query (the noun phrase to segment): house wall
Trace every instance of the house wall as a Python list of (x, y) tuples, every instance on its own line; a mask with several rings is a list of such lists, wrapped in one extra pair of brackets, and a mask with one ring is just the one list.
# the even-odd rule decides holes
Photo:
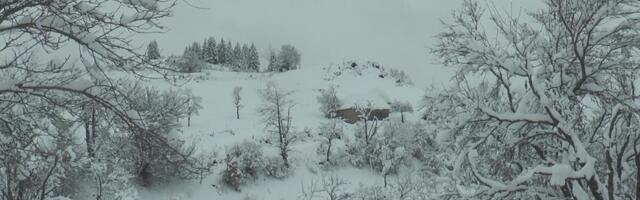
[[(336, 111), (336, 117), (338, 117), (342, 118), (345, 122), (350, 123), (355, 123), (361, 120), (359, 116), (363, 115), (355, 110), (357, 109), (352, 108), (348, 108), (346, 109), (341, 109)], [(376, 119), (380, 120), (388, 118), (390, 113), (390, 109), (373, 109), (367, 118), (368, 120), (372, 120)]]

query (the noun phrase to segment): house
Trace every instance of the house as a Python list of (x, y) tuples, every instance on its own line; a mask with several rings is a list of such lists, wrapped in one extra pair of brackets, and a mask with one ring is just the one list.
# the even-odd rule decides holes
[[(350, 96), (346, 97), (343, 105), (348, 106), (338, 109), (335, 113), (335, 117), (342, 118), (345, 122), (353, 124), (361, 120), (361, 119), (365, 113), (368, 113), (367, 120), (380, 120), (388, 118), (391, 112), (389, 103), (389, 99), (385, 92), (379, 89), (373, 90), (355, 93)], [(358, 105), (362, 106), (366, 105), (366, 109), (359, 110), (356, 108)]]
[[(342, 118), (345, 122), (353, 124), (361, 120), (363, 113), (358, 112), (355, 108), (351, 107), (350, 108), (346, 108), (337, 110), (335, 114), (337, 114), (334, 116)], [(367, 118), (369, 120), (381, 120), (389, 117), (390, 112), (390, 108), (382, 108), (380, 109), (372, 109), (369, 113), (368, 111), (369, 114)], [(367, 112), (366, 110), (365, 113)]]

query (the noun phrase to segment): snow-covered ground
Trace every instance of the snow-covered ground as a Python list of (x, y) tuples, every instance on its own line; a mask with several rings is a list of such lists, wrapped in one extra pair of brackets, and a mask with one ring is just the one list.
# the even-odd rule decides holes
[[(399, 100), (411, 102), (417, 109), (424, 90), (413, 86), (398, 86), (392, 79), (379, 77), (379, 71), (372, 69), (363, 71), (361, 75), (345, 74), (332, 79), (326, 79), (327, 73), (322, 67), (303, 67), (302, 69), (281, 73), (249, 73), (214, 71), (206, 71), (201, 74), (208, 74), (208, 80), (193, 81), (179, 87), (192, 89), (193, 93), (202, 98), (202, 108), (197, 116), (192, 117), (191, 126), (187, 127), (185, 119), (182, 130), (183, 138), (196, 144), (200, 153), (217, 153), (217, 160), (224, 159), (226, 149), (233, 144), (248, 140), (258, 141), (268, 136), (264, 130), (265, 126), (257, 110), (263, 101), (258, 92), (270, 81), (274, 81), (282, 88), (293, 93), (291, 97), (295, 104), (292, 114), (294, 130), (302, 132), (305, 128), (312, 130), (312, 136), (293, 144), (291, 156), (294, 170), (291, 175), (283, 179), (268, 178), (263, 175), (255, 182), (242, 186), (242, 192), (237, 192), (230, 188), (222, 186), (221, 173), (225, 168), (224, 162), (216, 166), (212, 175), (203, 179), (201, 184), (199, 180), (176, 183), (160, 188), (156, 187), (142, 190), (140, 194), (144, 200), (181, 199), (244, 199), (248, 197), (252, 199), (298, 199), (302, 189), (301, 185), (310, 183), (328, 176), (337, 175), (349, 182), (348, 188), (356, 188), (362, 185), (382, 184), (383, 177), (370, 169), (345, 166), (330, 170), (319, 169), (318, 162), (323, 161), (316, 151), (320, 139), (313, 136), (319, 124), (326, 121), (319, 109), (316, 98), (319, 89), (324, 89), (331, 85), (337, 86), (337, 96), (347, 103), (364, 103), (369, 100), (375, 102)], [(242, 87), (240, 119), (236, 119), (233, 103), (232, 92), (235, 86)], [(262, 143), (264, 154), (277, 153), (276, 146)], [(346, 133), (350, 133), (356, 127), (345, 123)], [(163, 88), (167, 84), (155, 82), (151, 83)], [(394, 113), (391, 117), (399, 117)]]

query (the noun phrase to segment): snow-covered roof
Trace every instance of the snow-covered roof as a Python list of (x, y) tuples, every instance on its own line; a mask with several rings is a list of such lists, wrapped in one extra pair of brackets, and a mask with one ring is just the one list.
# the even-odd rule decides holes
[(372, 89), (364, 90), (352, 93), (342, 98), (343, 104), (342, 108), (350, 108), (356, 105), (365, 105), (371, 103), (374, 108), (389, 108), (389, 104), (388, 104), (391, 100), (386, 92), (378, 88), (374, 88)]

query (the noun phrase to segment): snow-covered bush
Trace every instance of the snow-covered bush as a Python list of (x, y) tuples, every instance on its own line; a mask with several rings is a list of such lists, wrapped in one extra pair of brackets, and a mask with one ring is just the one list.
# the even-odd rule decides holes
[(404, 71), (397, 69), (390, 69), (388, 73), (389, 76), (393, 78), (398, 86), (413, 85), (413, 83), (410, 78)]
[(239, 191), (240, 185), (257, 178), (263, 166), (263, 153), (260, 147), (256, 142), (250, 141), (245, 141), (241, 143), (233, 145), (230, 149), (227, 150), (225, 161), (227, 167), (223, 173), (223, 182), (228, 185)]
[[(48, 136), (52, 136), (52, 138), (34, 137), (41, 141), (49, 142), (47, 151), (38, 152), (34, 152), (34, 147), (30, 147), (22, 142), (33, 142), (34, 138), (21, 138), (15, 143), (10, 141), (17, 141), (0, 134), (0, 168), (0, 195), (1, 199), (39, 199), (63, 195), (67, 192), (62, 190), (64, 183), (77, 177), (70, 176), (67, 170), (71, 168), (79, 162), (71, 148), (72, 143), (71, 136), (68, 125), (63, 125), (54, 127), (59, 130), (52, 129)], [(43, 195), (42, 191), (52, 190)], [(32, 128), (30, 127), (21, 127), (24, 128)]]
[(287, 177), (292, 170), (293, 168), (289, 166), (285, 165), (284, 161), (279, 157), (266, 157), (264, 160), (264, 170), (267, 176), (275, 178), (280, 179)]
[(404, 122), (405, 120), (404, 113), (407, 112), (413, 112), (413, 107), (410, 102), (404, 101), (396, 100), (390, 103), (392, 104), (390, 105), (392, 113), (393, 112), (400, 112), (401, 116), (401, 122), (405, 123)]
[(453, 199), (446, 195), (449, 190), (455, 190), (456, 187), (445, 189), (441, 186), (451, 186), (437, 181), (432, 181), (431, 177), (419, 172), (413, 171), (406, 171), (392, 178), (387, 185), (382, 185), (360, 186), (351, 194), (351, 199), (382, 200), (392, 199), (395, 200), (425, 200), (448, 199)]
[(387, 175), (395, 173), (399, 167), (406, 164), (411, 157), (411, 151), (414, 147), (414, 132), (404, 124), (398, 121), (384, 121), (388, 122), (382, 126), (383, 129), (380, 135), (375, 135), (370, 139), (368, 144), (362, 139), (357, 139), (363, 135), (357, 133), (363, 131), (356, 131), (356, 138), (352, 143), (348, 144), (347, 152), (349, 155), (349, 159), (354, 166), (361, 167), (368, 166), (377, 171)]
[(323, 164), (325, 161), (327, 165), (332, 165), (337, 164), (332, 159), (333, 155), (332, 152), (334, 145), (333, 146), (334, 140), (338, 140), (342, 138), (344, 133), (343, 128), (343, 121), (336, 119), (330, 120), (332, 121), (321, 124), (318, 130), (319, 134), (323, 139), (319, 147), (318, 152), (322, 154), (324, 158)]
[[(120, 139), (120, 157), (127, 159), (132, 162), (136, 172), (142, 185), (149, 185), (153, 182), (164, 182), (176, 179), (183, 179), (198, 178), (211, 164), (207, 161), (194, 158), (193, 154), (195, 147), (191, 144), (185, 143), (178, 128), (182, 125), (178, 121), (182, 118), (188, 118), (190, 114), (197, 113), (199, 106), (188, 90), (172, 90), (162, 91), (136, 83), (125, 83), (121, 87), (128, 88), (126, 93), (128, 106), (131, 114), (144, 120), (144, 129), (133, 132), (124, 132), (127, 134), (117, 135)], [(121, 132), (128, 126), (127, 122), (119, 122), (115, 128), (117, 132)]]
[(187, 73), (191, 73), (200, 72), (207, 67), (207, 63), (200, 59), (193, 59), (188, 57), (182, 56), (169, 56), (171, 57), (167, 58), (166, 62), (176, 70), (180, 72)]
[(337, 96), (336, 88), (335, 86), (331, 86), (326, 89), (320, 89), (319, 92), (320, 93), (317, 97), (317, 100), (320, 105), (320, 110), (326, 118), (334, 118), (336, 114), (335, 112), (342, 106), (342, 102)]
[(126, 200), (134, 200), (139, 199), (135, 181), (135, 176), (127, 169), (124, 167), (128, 164), (122, 161), (125, 160), (114, 159), (112, 160), (86, 160), (82, 166), (76, 166), (72, 169), (69, 170), (74, 178), (75, 179), (66, 181), (64, 187), (66, 191), (69, 191), (66, 196), (74, 199), (103, 199)]
[(376, 76), (380, 78), (386, 79), (390, 78), (399, 86), (413, 85), (413, 83), (408, 75), (403, 71), (398, 69), (390, 68), (388, 71), (387, 68), (380, 64), (376, 62), (370, 61), (360, 62), (362, 61), (346, 61), (339, 64), (333, 64), (327, 67), (324, 67), (325, 75), (324, 80), (332, 80), (341, 76), (346, 75), (359, 76), (368, 75), (372, 75)]

